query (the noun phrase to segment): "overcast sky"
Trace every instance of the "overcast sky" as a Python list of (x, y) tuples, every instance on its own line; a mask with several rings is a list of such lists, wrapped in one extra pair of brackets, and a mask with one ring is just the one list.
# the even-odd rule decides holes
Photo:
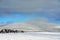
[[(33, 12), (37, 11), (35, 12), (40, 11), (38, 12), (43, 11), (47, 11), (51, 12), (51, 11), (55, 12), (56, 11), (60, 11), (59, 8), (60, 10), (59, 4), (60, 6), (60, 4), (59, 0), (1, 0), (0, 4), (0, 8), (4, 11), (7, 10), (11, 11), (20, 12)], [(4, 10), (4, 9), (5, 9), (6, 10)]]
[[(20, 23), (22, 20), (25, 21), (25, 20), (29, 20), (34, 18), (45, 18), (48, 19), (48, 21), (52, 22), (51, 21), (55, 23), (57, 23), (60, 24), (60, 1), (59, 0), (0, 0), (0, 21), (4, 23), (4, 22), (7, 22), (7, 21), (14, 21), (14, 22), (17, 22), (18, 21), (19, 22), (20, 19)], [(24, 20), (24, 19), (26, 19)], [(15, 19), (16, 19), (16, 20)], [(15, 21), (14, 20), (15, 20)]]

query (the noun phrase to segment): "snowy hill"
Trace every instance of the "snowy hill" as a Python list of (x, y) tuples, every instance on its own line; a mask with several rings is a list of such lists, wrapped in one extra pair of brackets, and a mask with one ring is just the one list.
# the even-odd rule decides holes
[(41, 29), (42, 32), (42, 29), (37, 27), (34, 25), (33, 25), (26, 23), (12, 23), (14, 24), (10, 24), (3, 26), (0, 27), (1, 28), (12, 29), (22, 30), (27, 31), (39, 31)]
[(45, 31), (48, 32), (60, 32), (60, 28), (56, 28), (59, 26), (58, 25), (46, 24), (40, 24), (36, 25), (38, 24), (28, 23), (11, 23), (13, 24), (9, 24), (1, 26), (0, 25), (0, 29), (14, 29), (27, 31), (38, 31), (42, 32), (40, 31), (45, 32)]

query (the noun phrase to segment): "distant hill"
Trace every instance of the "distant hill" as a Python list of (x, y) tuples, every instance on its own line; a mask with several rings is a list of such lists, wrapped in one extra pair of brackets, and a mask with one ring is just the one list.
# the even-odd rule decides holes
[(59, 32), (60, 28), (57, 28), (57, 25), (48, 24), (47, 26), (47, 24), (43, 25), (45, 24), (41, 25), (35, 25), (31, 23), (14, 23), (12, 24), (8, 24), (4, 26), (1, 26), (0, 29), (14, 29), (26, 31), (40, 31), (44, 32), (42, 31), (53, 32)]

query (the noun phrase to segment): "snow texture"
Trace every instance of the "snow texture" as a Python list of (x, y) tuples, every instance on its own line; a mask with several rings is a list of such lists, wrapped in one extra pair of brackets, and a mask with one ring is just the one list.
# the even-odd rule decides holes
[(0, 40), (60, 40), (60, 33), (54, 33), (42, 32), (26, 32), (24, 33), (7, 33), (3, 34), (5, 33), (1, 34), (0, 35)]

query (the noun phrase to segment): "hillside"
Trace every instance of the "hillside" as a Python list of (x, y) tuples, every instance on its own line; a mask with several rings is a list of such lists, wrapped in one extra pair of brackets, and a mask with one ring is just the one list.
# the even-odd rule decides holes
[(46, 24), (39, 24), (39, 25), (31, 23), (11, 23), (13, 24), (8, 24), (1, 26), (0, 25), (0, 29), (14, 29), (27, 31), (42, 31), (46, 32), (44, 31), (50, 32), (60, 32), (59, 29), (60, 31), (60, 28), (58, 28), (59, 26), (58, 25)]

